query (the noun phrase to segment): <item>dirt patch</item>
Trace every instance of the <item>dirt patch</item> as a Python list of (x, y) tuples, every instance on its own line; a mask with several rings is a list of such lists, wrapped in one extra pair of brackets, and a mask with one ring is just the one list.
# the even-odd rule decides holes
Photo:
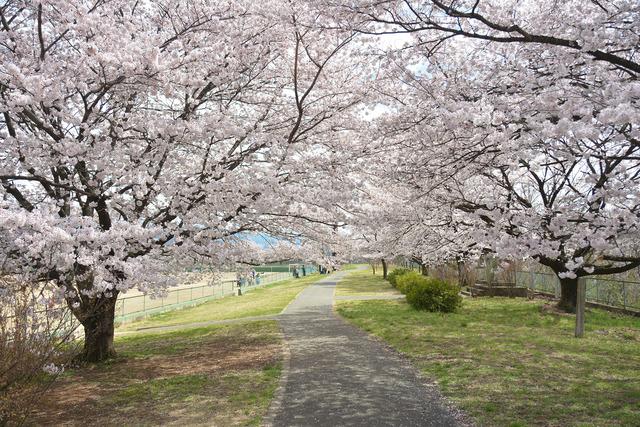
[(234, 342), (217, 342), (204, 343), (195, 348), (185, 350), (175, 355), (154, 355), (143, 358), (126, 359), (115, 363), (112, 372), (102, 374), (112, 378), (114, 373), (125, 375), (132, 379), (141, 380), (167, 376), (215, 373), (221, 371), (255, 369), (259, 369), (277, 362), (280, 356), (280, 346), (276, 344), (261, 344), (255, 343), (251, 344)]
[(594, 333), (601, 335), (606, 335), (614, 337), (622, 340), (635, 341), (640, 341), (640, 330), (632, 328), (614, 328), (610, 329), (605, 329), (595, 330)]
[(540, 309), (541, 313), (546, 314), (550, 314), (563, 317), (570, 317), (575, 316), (575, 315), (571, 313), (567, 313), (558, 308), (557, 304), (555, 303), (546, 303), (540, 307)]
[[(234, 394), (243, 393), (242, 387), (258, 393), (264, 385), (264, 370), (279, 364), (282, 359), (282, 346), (277, 340), (260, 340), (253, 337), (244, 337), (240, 334), (194, 341), (193, 345), (171, 354), (149, 354), (122, 356), (104, 365), (92, 365), (76, 369), (60, 379), (40, 401), (25, 425), (85, 425), (88, 419), (101, 425), (118, 425), (127, 424), (144, 425), (175, 424), (188, 425), (209, 424), (219, 416), (226, 418), (249, 417), (252, 411), (237, 411), (230, 402), (237, 398)], [(181, 383), (194, 379), (199, 381), (194, 385)], [(252, 378), (259, 383), (251, 385)]]

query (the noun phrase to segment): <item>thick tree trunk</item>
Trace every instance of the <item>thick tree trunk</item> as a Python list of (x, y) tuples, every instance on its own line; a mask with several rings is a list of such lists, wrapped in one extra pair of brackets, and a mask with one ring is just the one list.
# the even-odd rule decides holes
[(92, 303), (88, 304), (86, 308), (81, 308), (81, 313), (79, 317), (85, 331), (84, 351), (78, 356), (81, 360), (89, 362), (100, 362), (115, 356), (114, 339), (114, 328), (115, 308), (117, 296), (108, 297), (104, 296), (103, 297), (91, 299)]
[(385, 259), (383, 257), (381, 260), (383, 271), (383, 279), (387, 280), (388, 268), (388, 267)]
[(564, 278), (560, 278), (560, 286), (561, 292), (560, 299), (558, 303), (558, 308), (566, 312), (571, 313), (575, 313), (576, 309), (577, 295), (577, 285), (578, 279)]

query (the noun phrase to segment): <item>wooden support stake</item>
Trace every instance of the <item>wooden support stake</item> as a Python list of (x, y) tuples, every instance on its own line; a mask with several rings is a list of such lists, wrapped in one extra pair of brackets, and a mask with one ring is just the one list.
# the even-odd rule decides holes
[(584, 323), (586, 292), (586, 280), (583, 278), (579, 278), (577, 284), (576, 316), (575, 337), (584, 337)]

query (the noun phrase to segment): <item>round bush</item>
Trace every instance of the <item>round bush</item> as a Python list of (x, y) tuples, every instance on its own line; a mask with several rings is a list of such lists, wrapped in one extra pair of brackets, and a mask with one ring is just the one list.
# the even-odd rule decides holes
[(397, 279), (401, 276), (411, 271), (410, 269), (404, 268), (396, 268), (389, 272), (387, 276), (387, 280), (390, 282), (393, 287), (397, 287)]
[(434, 312), (453, 312), (461, 305), (462, 301), (458, 288), (438, 279), (430, 278), (425, 278), (425, 280), (413, 283), (409, 285), (406, 291), (407, 302), (416, 309)]
[(399, 276), (396, 280), (396, 288), (405, 295), (408, 291), (408, 289), (419, 283), (424, 283), (428, 278), (415, 271), (409, 271)]

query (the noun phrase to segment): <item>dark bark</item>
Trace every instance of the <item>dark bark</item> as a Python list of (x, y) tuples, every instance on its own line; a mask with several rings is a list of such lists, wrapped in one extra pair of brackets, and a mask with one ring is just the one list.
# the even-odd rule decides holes
[(383, 257), (381, 260), (383, 271), (383, 279), (387, 280), (388, 268), (388, 267), (385, 259)]
[(429, 270), (428, 266), (422, 263), (420, 263), (421, 274), (425, 276), (428, 276), (429, 274)]
[(371, 265), (374, 276), (376, 273), (376, 266), (375, 262), (371, 262)]
[(465, 266), (465, 262), (461, 260), (458, 260), (457, 263), (458, 274), (458, 278), (459, 286), (462, 287), (468, 286), (469, 284), (468, 276), (466, 270)]
[(84, 328), (85, 334), (84, 347), (82, 352), (78, 357), (80, 360), (88, 362), (100, 362), (115, 356), (114, 339), (114, 331), (115, 309), (117, 295), (109, 297), (105, 296), (83, 301), (83, 305), (74, 311)]
[(411, 261), (417, 264), (420, 268), (420, 273), (425, 276), (428, 276), (429, 274), (429, 270), (427, 265), (423, 264), (422, 259), (417, 257), (413, 257), (412, 256)]
[(566, 312), (571, 313), (575, 313), (576, 309), (577, 295), (577, 283), (578, 279), (564, 278), (560, 278), (560, 284), (561, 292), (560, 299), (558, 303), (558, 308)]

